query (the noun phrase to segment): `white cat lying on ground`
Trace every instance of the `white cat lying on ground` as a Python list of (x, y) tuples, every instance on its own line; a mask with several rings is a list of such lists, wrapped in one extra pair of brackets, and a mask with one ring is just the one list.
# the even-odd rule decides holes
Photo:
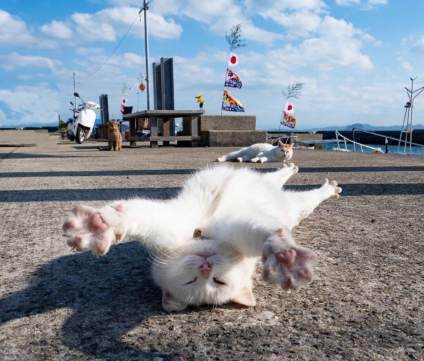
[(263, 276), (266, 281), (280, 285), (285, 289), (292, 289), (312, 280), (313, 272), (312, 267), (315, 256), (314, 252), (297, 244), (291, 236), (291, 230), (323, 201), (342, 192), (335, 182), (326, 182), (318, 189), (300, 192), (284, 191), (281, 186), (299, 169), (292, 164), (273, 172), (264, 174), (248, 169), (236, 169), (226, 166), (215, 167), (203, 170), (190, 177), (177, 197), (169, 200), (132, 199), (118, 201), (98, 209), (84, 206), (76, 207), (63, 226), (69, 245), (76, 250), (90, 250), (99, 255), (105, 255), (113, 243), (120, 241), (126, 236), (138, 238), (153, 253), (152, 276), (162, 290), (162, 306), (167, 311), (183, 310), (189, 305), (211, 304), (217, 305), (232, 301), (248, 306), (256, 305), (252, 289), (252, 276), (258, 259), (262, 254)]
[(288, 161), (292, 158), (293, 154), (293, 144), (285, 144), (279, 141), (277, 146), (267, 143), (259, 143), (251, 145), (252, 146), (242, 148), (239, 150), (231, 152), (217, 159), (218, 162), (232, 161), (261, 163), (268, 162), (280, 162), (284, 160)]

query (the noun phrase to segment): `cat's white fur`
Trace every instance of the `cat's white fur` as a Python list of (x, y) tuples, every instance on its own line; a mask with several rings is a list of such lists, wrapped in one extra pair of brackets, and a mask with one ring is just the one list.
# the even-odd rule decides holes
[(212, 304), (217, 305), (232, 301), (248, 306), (256, 304), (252, 289), (252, 276), (258, 259), (262, 254), (264, 266), (264, 280), (278, 284), (287, 289), (297, 287), (312, 279), (313, 252), (296, 244), (291, 235), (292, 228), (311, 213), (322, 201), (341, 192), (336, 183), (327, 181), (318, 189), (301, 192), (283, 191), (282, 187), (289, 177), (297, 172), (297, 167), (290, 165), (273, 172), (263, 174), (249, 169), (237, 169), (227, 166), (222, 166), (205, 169), (189, 177), (178, 197), (168, 200), (133, 199), (115, 202), (99, 209), (83, 206), (76, 207), (69, 216), (63, 227), (71, 247), (78, 250), (91, 250), (100, 256), (106, 254), (113, 243), (121, 240), (126, 236), (139, 238), (153, 253), (152, 276), (163, 292), (162, 305), (168, 311), (182, 310), (189, 305)]
[(250, 146), (246, 147), (240, 149), (229, 153), (222, 156), (217, 159), (218, 162), (232, 161), (245, 162), (261, 163), (268, 162), (280, 162), (284, 160), (289, 161), (293, 156), (293, 144), (285, 144), (279, 141), (277, 146), (267, 143), (257, 143)]

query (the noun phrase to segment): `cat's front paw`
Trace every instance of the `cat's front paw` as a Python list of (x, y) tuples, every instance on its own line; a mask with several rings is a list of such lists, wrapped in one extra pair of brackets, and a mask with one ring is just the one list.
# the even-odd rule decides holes
[(298, 173), (299, 169), (298, 165), (297, 167), (293, 162), (291, 162), (287, 164), (284, 164), (284, 168), (285, 167), (289, 168), (292, 172), (293, 175)]
[(329, 195), (329, 197), (333, 197), (334, 196), (337, 200), (340, 196), (340, 193), (342, 193), (342, 188), (338, 186), (338, 185), (337, 181), (330, 181), (327, 179), (325, 179), (325, 181), (322, 187), (328, 189)]
[(293, 242), (287, 242), (282, 230), (278, 230), (275, 234), (268, 238), (264, 245), (262, 258), (263, 264), (263, 277), (266, 282), (280, 285), (284, 290), (292, 289), (296, 289), (303, 285), (312, 281), (313, 277), (313, 265), (317, 257), (316, 253), (304, 247), (297, 245)]
[(226, 160), (227, 159), (223, 156), (221, 157), (219, 157), (214, 161), (219, 162), (225, 162)]
[(105, 255), (108, 251), (113, 242), (117, 242), (123, 239), (125, 235), (125, 228), (122, 223), (121, 219), (121, 215), (123, 211), (123, 206), (119, 204), (113, 207), (109, 206), (98, 209), (86, 206), (78, 206), (74, 208), (65, 221), (62, 227), (69, 246), (74, 250), (80, 251), (89, 250), (93, 251), (96, 255)]

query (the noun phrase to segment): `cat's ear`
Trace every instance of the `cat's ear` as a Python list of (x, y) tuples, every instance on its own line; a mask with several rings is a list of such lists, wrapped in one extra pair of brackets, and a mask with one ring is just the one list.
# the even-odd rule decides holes
[(188, 305), (184, 303), (174, 297), (169, 291), (163, 290), (162, 293), (162, 305), (163, 309), (167, 311), (167, 312), (180, 311), (184, 310), (187, 306)]
[(280, 147), (283, 147), (284, 145), (284, 144), (279, 138), (278, 142), (278, 146)]
[(249, 287), (243, 287), (237, 295), (231, 298), (231, 301), (241, 305), (251, 307), (256, 305), (256, 301), (251, 288)]

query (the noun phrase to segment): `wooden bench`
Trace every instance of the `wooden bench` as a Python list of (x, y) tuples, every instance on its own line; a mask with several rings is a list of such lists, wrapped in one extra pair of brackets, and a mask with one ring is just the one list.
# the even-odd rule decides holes
[[(149, 141), (151, 147), (158, 146), (158, 142), (161, 141), (163, 145), (169, 145), (170, 142), (176, 142), (181, 145), (196, 146), (200, 143), (200, 116), (205, 112), (202, 110), (151, 110), (149, 111), (142, 111), (123, 115), (123, 121), (129, 121), (129, 138), (130, 146), (136, 146), (136, 141)], [(147, 118), (150, 132), (150, 136), (142, 138), (137, 136), (137, 130), (139, 122), (143, 122)], [(182, 130), (180, 134), (175, 134), (175, 118), (182, 118)]]

